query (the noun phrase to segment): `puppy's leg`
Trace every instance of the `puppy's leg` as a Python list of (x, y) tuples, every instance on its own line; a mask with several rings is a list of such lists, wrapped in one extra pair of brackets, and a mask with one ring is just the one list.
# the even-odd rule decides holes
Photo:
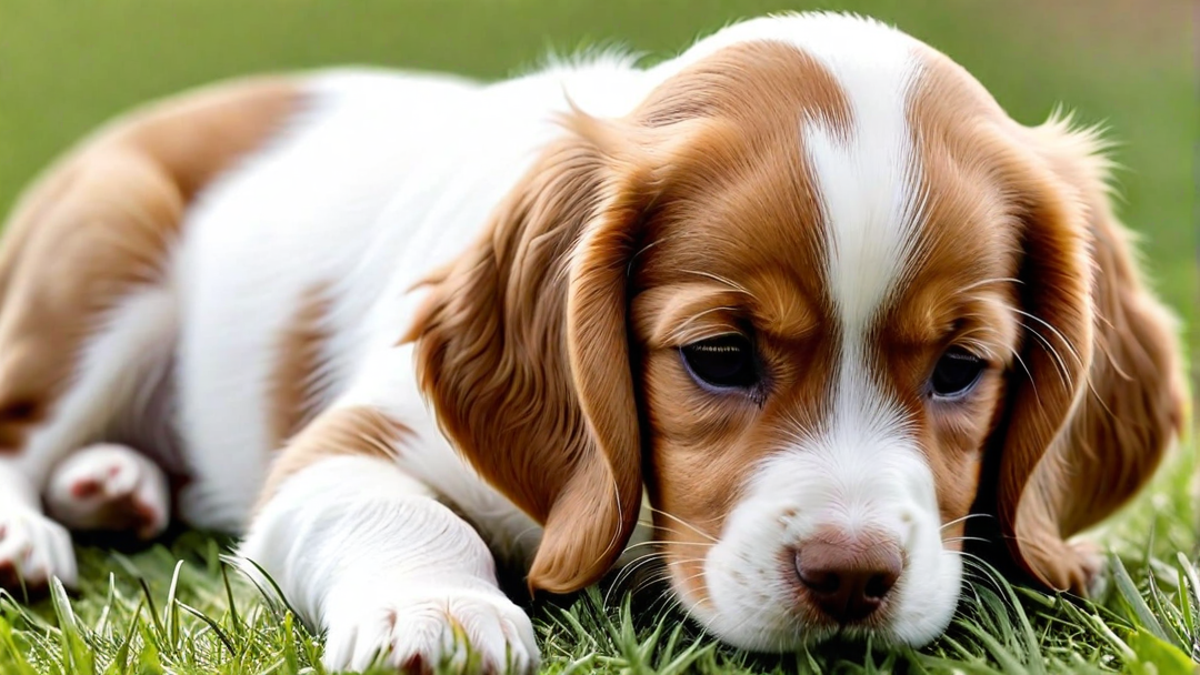
[(371, 407), (350, 407), (327, 410), (293, 440), (274, 466), (265, 497), (239, 553), (259, 564), (274, 580), (300, 614), (312, 626), (327, 631), (325, 663), (330, 669), (365, 669), (378, 654), (389, 666), (407, 669), (434, 668), (447, 661), (462, 668), (472, 653), (484, 672), (527, 672), (536, 668), (538, 652), (530, 620), (498, 587), (493, 557), (484, 542), (470, 525), (434, 498), (433, 490), (401, 470), (390, 454), (402, 452), (403, 429)]
[[(101, 437), (107, 425), (125, 411), (153, 362), (162, 357), (164, 343), (169, 348), (174, 327), (173, 299), (163, 290), (138, 293), (108, 315), (109, 322), (84, 343), (80, 358), (61, 357), (70, 364), (70, 384), (39, 399), (39, 412), (0, 419), (0, 437), (14, 444), (0, 449), (0, 587), (42, 586), (54, 575), (70, 586), (77, 580), (74, 556), (66, 530), (43, 513), (42, 496), (55, 466), (74, 451)], [(5, 347), (23, 343), (0, 330), (0, 405), (13, 412), (22, 385), (29, 385), (33, 380), (5, 379), (7, 375), (19, 373), (23, 362), (4, 359)], [(24, 347), (35, 346), (47, 352), (27, 353), (27, 358), (53, 358), (52, 345), (26, 341)], [(5, 306), (0, 322), (11, 310)]]
[(170, 497), (167, 478), (161, 469), (149, 459), (126, 446), (114, 444), (96, 444), (74, 453), (55, 468), (44, 497), (47, 513), (63, 525), (75, 530), (132, 531), (141, 539), (153, 539), (167, 527), (170, 511)]
[(70, 536), (65, 528), (42, 514), (37, 492), (28, 477), (12, 460), (0, 458), (0, 588), (18, 589), (24, 586), (40, 586), (45, 584), (51, 576), (57, 576), (64, 584), (73, 585), (77, 578), (76, 562)]

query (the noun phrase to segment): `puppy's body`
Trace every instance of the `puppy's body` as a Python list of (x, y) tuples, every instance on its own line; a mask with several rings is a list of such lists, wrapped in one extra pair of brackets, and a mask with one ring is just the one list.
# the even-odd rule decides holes
[[(492, 209), (513, 186), (555, 129), (553, 114), (567, 110), (563, 93), (568, 77), (540, 76), (490, 87), (425, 77), (345, 72), (318, 75), (296, 83), (302, 92), (296, 115), (243, 166), (211, 188), (186, 221), (177, 260), (188, 281), (180, 287), (179, 417), (196, 481), (185, 496), (181, 513), (192, 523), (235, 529), (243, 527), (264, 483), (269, 455), (321, 411), (357, 399), (381, 406), (407, 429), (406, 450), (395, 455), (407, 470), (471, 513), (495, 510), (474, 504), (484, 483), (472, 478), (441, 435), (417, 388), (411, 346), (396, 345), (414, 319), (424, 293), (419, 283), (460, 255), (479, 236)], [(282, 343), (290, 339), (305, 341), (300, 359)]]
[[(0, 255), (0, 433), (7, 442), (0, 455), (0, 561), (34, 581), (75, 575), (67, 534), (39, 508), (70, 527), (133, 527), (152, 535), (167, 522), (161, 477), (132, 447), (181, 480), (175, 511), (191, 525), (249, 532), (241, 551), (268, 570), (306, 620), (329, 631), (327, 663), (361, 668), (381, 648), (400, 666), (466, 653), (446, 641), (458, 625), (487, 663), (527, 668), (538, 656), (528, 619), (497, 588), (490, 549), (530, 568), (531, 585), (555, 591), (581, 587), (606, 571), (633, 536), (645, 482), (673, 588), (691, 612), (725, 639), (755, 649), (788, 649), (846, 628), (912, 644), (932, 639), (948, 622), (958, 595), (962, 522), (979, 492), (1022, 566), (1046, 585), (1083, 591), (1094, 568), (1062, 539), (1109, 513), (1148, 477), (1178, 421), (1181, 393), (1169, 321), (1140, 284), (1103, 194), (1103, 164), (1090, 137), (1052, 125), (1030, 131), (1008, 120), (977, 83), (928, 47), (876, 23), (828, 14), (761, 19), (729, 28), (646, 71), (615, 57), (562, 66), (493, 85), (416, 75), (344, 71), (226, 85), (142, 112), (99, 134), (50, 173), (16, 211)], [(717, 362), (714, 386), (712, 354), (753, 353), (744, 363)], [(946, 395), (966, 362), (976, 378)]]
[[(482, 480), (445, 440), (418, 390), (411, 346), (397, 346), (421, 303), (420, 282), (461, 254), (480, 234), (490, 214), (559, 127), (554, 116), (570, 110), (564, 93), (595, 96), (623, 77), (625, 90), (636, 74), (622, 63), (599, 63), (487, 86), (449, 78), (346, 70), (226, 85), (154, 107), (136, 116), (127, 128), (157, 126), (156, 133), (208, 143), (245, 125), (246, 106), (269, 106), (272, 119), (231, 153), (209, 158), (224, 167), (181, 198), (178, 211), (156, 219), (163, 230), (152, 260), (143, 252), (119, 251), (110, 262), (116, 267), (148, 266), (153, 270), (127, 285), (87, 322), (96, 329), (83, 343), (86, 356), (71, 368), (72, 383), (52, 424), (38, 426), (22, 452), (3, 459), (38, 484), (49, 483), (56, 464), (90, 442), (114, 439), (151, 456), (183, 483), (174, 509), (184, 522), (199, 527), (243, 531), (263, 488), (271, 460), (288, 439), (328, 408), (371, 406), (403, 425), (403, 442), (389, 443), (385, 452), (430, 495), (435, 494), (475, 520), (489, 540), (517, 564), (526, 564), (540, 536), (540, 527)], [(106, 173), (112, 157), (128, 151), (168, 184), (185, 182), (153, 143), (131, 151), (112, 140), (121, 130), (105, 133), (66, 163), (68, 173)], [(25, 569), (35, 581), (47, 571), (74, 581), (69, 550), (59, 543), (46, 570)], [(139, 506), (155, 513), (148, 524), (160, 530), (167, 520), (153, 497)], [(83, 201), (121, 199), (119, 182), (110, 193), (76, 191)], [(111, 456), (90, 452), (101, 473), (120, 465)], [(143, 465), (123, 471), (152, 483), (153, 467)], [(70, 484), (49, 495), (71, 509)], [(118, 241), (127, 237), (120, 223), (103, 224)], [(134, 195), (125, 212), (136, 218), (143, 207)], [(354, 544), (364, 550), (383, 542), (363, 541)], [(281, 525), (287, 534), (304, 523)], [(490, 564), (485, 550), (474, 563)], [(30, 529), (55, 526), (34, 520)]]

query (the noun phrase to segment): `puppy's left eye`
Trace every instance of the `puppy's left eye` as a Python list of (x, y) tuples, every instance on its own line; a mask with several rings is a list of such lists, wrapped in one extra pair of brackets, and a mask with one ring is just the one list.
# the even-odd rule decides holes
[(953, 400), (966, 395), (976, 383), (986, 366), (985, 362), (980, 358), (960, 347), (951, 347), (941, 356), (930, 378), (930, 388), (934, 398)]
[(687, 345), (681, 348), (682, 357), (690, 373), (702, 383), (719, 388), (749, 388), (759, 381), (758, 369), (753, 348), (748, 339), (740, 335), (723, 335)]

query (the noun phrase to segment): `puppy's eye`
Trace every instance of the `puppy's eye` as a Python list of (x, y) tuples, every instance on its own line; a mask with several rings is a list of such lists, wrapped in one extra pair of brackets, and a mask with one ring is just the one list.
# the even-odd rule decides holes
[(758, 369), (753, 348), (748, 339), (740, 335), (731, 335), (715, 337), (687, 345), (681, 348), (682, 357), (690, 373), (701, 382), (717, 388), (749, 388), (759, 381)]
[(930, 388), (934, 397), (944, 399), (956, 399), (968, 393), (979, 379), (986, 366), (983, 360), (960, 347), (951, 347), (941, 356), (930, 378)]

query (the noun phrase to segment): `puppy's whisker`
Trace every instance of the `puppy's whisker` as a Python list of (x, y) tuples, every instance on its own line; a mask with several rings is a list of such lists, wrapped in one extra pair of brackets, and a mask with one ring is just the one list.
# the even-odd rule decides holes
[(1055, 365), (1055, 369), (1065, 386), (1069, 387), (1073, 386), (1070, 375), (1065, 362), (1061, 356), (1045, 336), (1030, 328), (1027, 324), (1022, 324), (1028, 331), (1043, 347), (1053, 358)]
[(688, 528), (697, 534), (714, 543), (718, 543), (718, 539), (710, 535), (687, 521), (664, 510), (651, 506), (649, 508), (652, 512), (660, 514), (665, 517), (669, 518)]
[(964, 292), (972, 290), (981, 286), (1003, 283), (1008, 283), (1023, 284), (1024, 282), (1020, 279), (1012, 277), (996, 277), (975, 282), (959, 289), (959, 292)]
[(1020, 354), (1016, 349), (1009, 348), (1009, 351), (1026, 376), (1026, 381), (1029, 382), (1033, 389), (1034, 398), (1038, 403), (1038, 408), (1042, 410), (1042, 404), (1040, 396), (1037, 389), (1036, 379), (1033, 377), (1032, 372)]
[(958, 537), (953, 537), (941, 540), (943, 544), (953, 543), (967, 541), (974, 541), (984, 543), (988, 543), (990, 540), (986, 538), (969, 536), (962, 536)]
[(623, 588), (638, 570), (638, 568), (647, 566), (662, 559), (663, 555), (661, 552), (650, 552), (639, 557), (629, 563), (622, 568), (610, 586), (604, 600), (604, 604), (609, 605), (612, 599), (612, 593)]
[(723, 276), (709, 272), (694, 270), (684, 270), (685, 273), (697, 275), (710, 279), (728, 287), (734, 291), (748, 296), (752, 299), (758, 300), (754, 295), (742, 285), (735, 282)]
[(672, 543), (666, 540), (658, 540), (652, 539), (643, 541), (642, 541), (627, 545), (625, 550), (630, 550), (639, 547), (650, 545), (662, 545)]
[[(1065, 360), (1048, 338), (1027, 324), (1023, 324), (1024, 328), (1042, 344), (1044, 349), (1054, 358), (1056, 365), (1065, 384), (1069, 387), (1073, 386), (1073, 382)], [(1016, 313), (1046, 327), (1063, 345), (1077, 365), (1083, 365), (1083, 361), (1076, 349), (1057, 328), (1044, 320), (1032, 314), (1019, 309), (1013, 309)]]
[(1031, 313), (1019, 309), (1013, 308), (1017, 313), (1039, 323), (1044, 326), (1052, 332), (1074, 358), (1077, 364), (1083, 364), (1083, 361), (1075, 347), (1055, 326), (1043, 319)]
[(627, 545), (626, 550), (645, 545), (652, 544), (663, 546), (671, 545), (678, 547), (702, 548), (707, 549), (715, 545), (716, 541), (693, 541), (694, 537), (691, 532), (665, 526), (658, 529), (657, 535), (671, 535), (677, 538), (673, 540), (665, 539), (652, 539)]
[(990, 514), (978, 513), (972, 513), (949, 521), (940, 526), (940, 531), (957, 524), (968, 520), (972, 518), (994, 518), (994, 516)]
[(673, 566), (683, 564), (702, 564), (704, 561), (704, 559), (698, 558), (689, 558), (687, 559), (681, 559), (668, 562), (667, 563), (668, 566)]

